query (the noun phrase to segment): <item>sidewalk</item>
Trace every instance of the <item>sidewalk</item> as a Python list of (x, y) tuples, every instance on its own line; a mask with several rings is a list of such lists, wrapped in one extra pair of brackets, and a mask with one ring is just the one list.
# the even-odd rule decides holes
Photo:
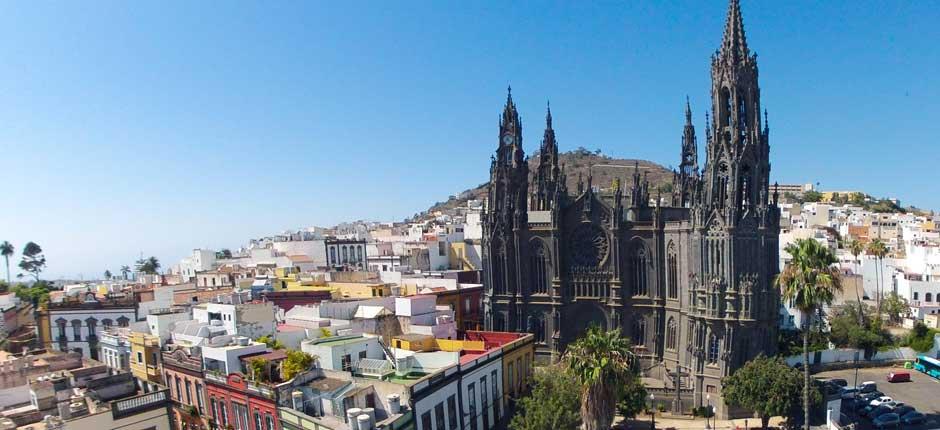
[[(706, 420), (703, 418), (677, 417), (657, 414), (655, 421), (656, 429), (661, 430), (671, 429), (682, 430), (702, 430), (706, 428)], [(747, 419), (723, 420), (709, 419), (710, 428), (723, 430), (736, 429), (760, 429), (761, 423), (759, 419), (755, 418)], [(650, 430), (650, 420), (649, 415), (641, 415), (637, 419), (629, 420), (625, 420), (621, 417), (617, 416), (614, 420), (615, 424), (613, 428), (617, 429), (632, 430)], [(779, 427), (785, 420), (781, 417), (770, 418), (769, 427)]]

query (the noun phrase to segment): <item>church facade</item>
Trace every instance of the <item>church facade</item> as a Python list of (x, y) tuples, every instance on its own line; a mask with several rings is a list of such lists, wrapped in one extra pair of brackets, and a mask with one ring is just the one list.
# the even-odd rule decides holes
[[(781, 297), (772, 283), (778, 271), (779, 212), (776, 193), (770, 183), (769, 126), (761, 110), (757, 58), (747, 47), (738, 0), (731, 0), (722, 43), (711, 59), (711, 106), (704, 135), (705, 165), (700, 170), (697, 137), (687, 102), (678, 169), (674, 174), (671, 195), (651, 195), (649, 183), (637, 167), (622, 184), (617, 180), (606, 190), (594, 186), (591, 176), (577, 180), (576, 189), (568, 190), (564, 166), (560, 166), (551, 113), (549, 109), (534, 172), (530, 172), (522, 146), (522, 125), (510, 92), (500, 119), (498, 148), (492, 160), (483, 226), (483, 250), (485, 323), (486, 329), (534, 333), (540, 355), (555, 359), (592, 324), (607, 329), (619, 328), (631, 340), (646, 375), (662, 379), (667, 388), (675, 388), (670, 372), (678, 371), (683, 398), (694, 405), (717, 404), (721, 378), (761, 353), (774, 355)], [(729, 414), (718, 404), (721, 416)]]

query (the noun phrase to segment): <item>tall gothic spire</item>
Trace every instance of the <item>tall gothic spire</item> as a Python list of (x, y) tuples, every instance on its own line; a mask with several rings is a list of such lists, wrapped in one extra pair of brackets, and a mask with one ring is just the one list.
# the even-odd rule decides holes
[[(511, 85), (507, 89), (507, 97), (503, 112), (500, 119), (500, 131), (501, 137), (507, 130), (513, 134), (521, 134), (521, 125), (516, 107), (512, 98), (511, 89)], [(500, 145), (513, 143), (501, 138)]]
[(749, 55), (749, 51), (747, 46), (739, 0), (730, 0), (722, 44), (720, 50), (720, 55), (725, 56), (729, 56), (734, 59), (746, 59)]

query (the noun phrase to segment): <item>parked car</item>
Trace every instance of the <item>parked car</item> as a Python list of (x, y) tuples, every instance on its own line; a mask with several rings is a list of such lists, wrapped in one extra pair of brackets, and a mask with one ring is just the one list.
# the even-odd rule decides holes
[(890, 427), (898, 427), (900, 423), (900, 418), (897, 414), (893, 413), (886, 413), (879, 416), (872, 421), (872, 426), (879, 429), (882, 429)]
[(903, 418), (904, 416), (905, 415), (911, 412), (916, 412), (916, 409), (914, 407), (906, 405), (902, 405), (894, 408), (893, 412), (896, 413)]
[(840, 395), (842, 399), (846, 400), (855, 398), (857, 394), (860, 394), (858, 389), (854, 387), (843, 387), (840, 391)]
[(924, 423), (926, 418), (924, 414), (916, 411), (912, 411), (900, 417), (902, 422), (907, 425), (920, 424)]
[(839, 378), (834, 378), (836, 379), (831, 379), (827, 382), (829, 382), (840, 387), (846, 387), (847, 385), (847, 380)]
[(894, 400), (891, 397), (887, 396), (882, 396), (877, 398), (870, 401), (869, 404), (876, 407), (879, 406), (884, 403), (891, 402)]
[(891, 383), (902, 382), (911, 382), (911, 376), (910, 372), (904, 371), (895, 371), (889, 373), (886, 378), (887, 381)]
[(877, 386), (876, 382), (872, 381), (865, 381), (858, 387), (860, 392), (865, 393), (872, 392), (877, 390)]
[(893, 408), (889, 406), (879, 406), (875, 407), (869, 406), (863, 410), (862, 415), (870, 419), (873, 419), (885, 413), (889, 413), (893, 412)]

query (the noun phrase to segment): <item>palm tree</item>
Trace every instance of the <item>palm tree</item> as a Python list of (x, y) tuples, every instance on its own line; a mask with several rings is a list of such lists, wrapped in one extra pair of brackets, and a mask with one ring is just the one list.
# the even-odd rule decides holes
[[(847, 248), (854, 258), (855, 270), (857, 275), (860, 270), (860, 263), (859, 256), (865, 251), (865, 244), (855, 238), (847, 244)], [(859, 297), (859, 292), (856, 284), (855, 290), (859, 307), (858, 317), (860, 326), (864, 326), (864, 312), (862, 312), (862, 304), (861, 297)]]
[(586, 430), (594, 430), (609, 429), (614, 419), (617, 401), (619, 397), (621, 382), (632, 376), (634, 357), (628, 340), (620, 336), (620, 329), (608, 331), (592, 325), (582, 337), (568, 347), (565, 356), (566, 363), (581, 385), (581, 412)]
[(147, 264), (148, 266), (151, 270), (151, 274), (157, 274), (161, 266), (158, 260), (155, 256), (152, 256), (147, 259)]
[(804, 408), (804, 429), (809, 430), (810, 385), (808, 343), (811, 317), (819, 313), (822, 306), (832, 304), (835, 293), (842, 290), (841, 279), (837, 268), (832, 266), (839, 261), (827, 247), (812, 239), (800, 239), (784, 248), (792, 257), (775, 281), (782, 292), (783, 298), (791, 302), (803, 315), (803, 354), (804, 390), (803, 396)]
[(883, 291), (882, 282), (883, 284), (883, 259), (887, 254), (888, 250), (886, 244), (881, 239), (875, 238), (868, 246), (868, 253), (874, 256), (878, 259), (878, 266), (876, 266), (876, 305), (878, 318), (881, 318), (881, 302)]
[(126, 265), (122, 265), (120, 270), (122, 274), (124, 280), (126, 280), (128, 279), (128, 275), (131, 271), (130, 267)]
[(11, 283), (10, 270), (9, 265), (9, 261), (10, 257), (14, 254), (14, 247), (9, 241), (4, 241), (0, 246), (0, 255), (4, 256), (6, 266), (7, 282), (9, 284)]

